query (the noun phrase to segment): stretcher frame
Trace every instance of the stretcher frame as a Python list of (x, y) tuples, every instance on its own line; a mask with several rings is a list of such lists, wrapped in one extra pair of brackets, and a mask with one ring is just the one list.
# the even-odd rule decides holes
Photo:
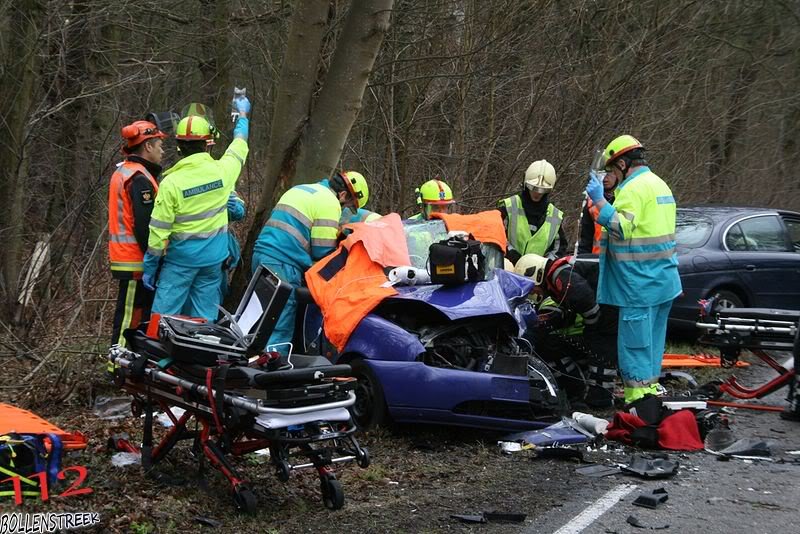
[[(134, 415), (144, 415), (141, 454), (143, 467), (148, 474), (180, 441), (191, 440), (203, 473), (205, 459), (229, 481), (236, 506), (248, 514), (257, 510), (256, 498), (248, 483), (228, 458), (265, 449), (269, 450), (271, 463), (279, 480), (286, 483), (294, 470), (315, 469), (318, 473), (323, 504), (331, 510), (344, 506), (344, 492), (332, 469), (332, 465), (354, 461), (363, 469), (370, 464), (368, 451), (359, 445), (354, 435), (356, 428), (350, 410), (356, 399), (354, 389), (356, 382), (347, 365), (316, 365), (319, 357), (292, 355), (292, 370), (265, 370), (247, 365), (247, 360), (210, 366), (176, 361), (157, 352), (141, 331), (126, 331), (126, 337), (134, 350), (115, 345), (109, 351), (108, 360), (115, 365), (115, 383), (133, 396), (132, 407)], [(155, 407), (161, 409), (174, 424), (154, 446), (153, 425)], [(263, 313), (272, 317), (279, 313), (285, 302), (270, 300)], [(264, 340), (275, 321), (260, 321), (264, 325), (257, 337)], [(273, 273), (260, 269), (254, 276), (274, 277)], [(175, 407), (185, 411), (179, 415), (175, 413)]]
[[(730, 308), (712, 312), (711, 316), (702, 315), (696, 326), (705, 332), (699, 339), (700, 344), (718, 347), (722, 356), (722, 361), (735, 362), (742, 349), (747, 349), (760, 359), (776, 372), (777, 376), (763, 384), (753, 388), (742, 385), (734, 374), (717, 386), (718, 397), (725, 393), (737, 399), (749, 399), (762, 398), (790, 384), (795, 373), (794, 366), (800, 350), (800, 312), (793, 310), (786, 310), (751, 308)], [(795, 358), (782, 364), (766, 352), (769, 351), (792, 351)]]

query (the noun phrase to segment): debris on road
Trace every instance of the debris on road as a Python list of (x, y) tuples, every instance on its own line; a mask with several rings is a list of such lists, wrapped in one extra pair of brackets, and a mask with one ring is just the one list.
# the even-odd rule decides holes
[(653, 457), (637, 454), (635, 454), (628, 463), (621, 468), (623, 472), (649, 479), (664, 478), (668, 478), (673, 476), (678, 472), (679, 462), (670, 460), (665, 455), (661, 457)]
[(668, 495), (666, 489), (662, 487), (641, 493), (632, 503), (634, 505), (652, 509), (656, 509), (661, 504), (662, 504), (668, 500)]

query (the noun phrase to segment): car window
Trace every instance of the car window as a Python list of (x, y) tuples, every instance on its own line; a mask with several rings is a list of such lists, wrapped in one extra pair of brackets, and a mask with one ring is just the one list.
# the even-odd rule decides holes
[(728, 230), (725, 241), (727, 248), (732, 251), (787, 251), (783, 227), (776, 216), (759, 216), (742, 220)]
[[(448, 233), (443, 220), (417, 221), (408, 220), (403, 222), (410, 259), (413, 267), (427, 269), (428, 265), (429, 248), (431, 244), (446, 239)], [(503, 268), (503, 255), (499, 248), (492, 245), (482, 244), (481, 248), (486, 260), (486, 280), (493, 278), (494, 268)]]
[(785, 217), (784, 221), (787, 227), (790, 240), (792, 244), (793, 250), (796, 252), (800, 252), (800, 219), (786, 218)]
[(676, 217), (676, 243), (678, 247), (689, 248), (698, 248), (704, 246), (711, 234), (713, 227), (713, 222), (709, 217), (699, 212), (691, 210), (678, 210)]

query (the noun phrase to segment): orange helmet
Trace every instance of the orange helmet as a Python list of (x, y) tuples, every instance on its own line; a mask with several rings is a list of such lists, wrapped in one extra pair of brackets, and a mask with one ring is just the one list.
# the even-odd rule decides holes
[(165, 138), (169, 136), (160, 131), (156, 125), (148, 121), (140, 120), (125, 126), (121, 129), (121, 135), (127, 144), (125, 149), (130, 149), (151, 138)]

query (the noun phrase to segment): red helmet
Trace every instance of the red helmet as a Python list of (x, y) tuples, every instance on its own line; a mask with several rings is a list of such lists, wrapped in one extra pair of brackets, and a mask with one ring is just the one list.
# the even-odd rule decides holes
[(156, 125), (149, 121), (139, 120), (122, 128), (121, 135), (127, 144), (126, 149), (132, 148), (151, 138), (165, 138), (169, 136), (160, 131)]

